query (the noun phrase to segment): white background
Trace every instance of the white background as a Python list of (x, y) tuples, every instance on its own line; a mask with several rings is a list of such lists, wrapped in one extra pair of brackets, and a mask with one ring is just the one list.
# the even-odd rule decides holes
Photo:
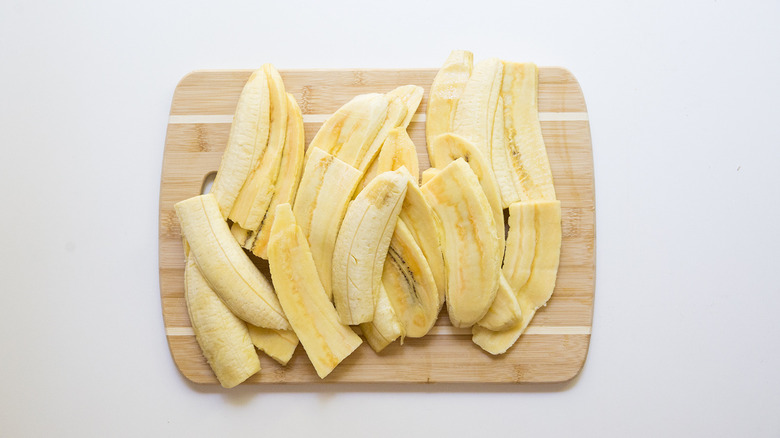
[[(780, 4), (776, 2), (621, 2), (581, 1), (430, 3), (421, 1), (300, 3), (291, 1), (213, 2), (34, 2), (13, 0), (0, 2), (0, 164), (0, 362), (0, 436), (83, 436), (212, 435), (299, 436), (303, 434), (487, 436), (492, 432), (521, 436), (780, 436), (780, 286), (778, 282), (780, 194)], [(345, 385), (282, 387), (246, 386), (229, 391), (189, 384), (175, 369), (164, 336), (157, 272), (158, 194), (167, 118), (174, 86), (189, 70), (209, 68), (253, 68), (270, 61), (279, 68), (438, 67), (452, 48), (470, 49), (479, 59), (491, 56), (568, 67), (579, 79), (587, 101), (592, 130), (597, 194), (597, 285), (591, 350), (580, 378), (565, 386), (445, 386)]]

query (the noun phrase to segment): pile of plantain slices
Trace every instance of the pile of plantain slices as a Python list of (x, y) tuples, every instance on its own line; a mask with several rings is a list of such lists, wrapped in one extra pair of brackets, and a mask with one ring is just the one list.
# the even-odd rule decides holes
[[(534, 64), (487, 59), (474, 65), (471, 52), (453, 51), (431, 84), (426, 121), (426, 141), (431, 168), (420, 174), (416, 148), (406, 130), (424, 95), (421, 86), (405, 85), (386, 93), (357, 95), (326, 120), (306, 149), (301, 110), (273, 66), (266, 64), (250, 76), (240, 95), (226, 149), (210, 193), (181, 201), (175, 207), (186, 246), (185, 295), (190, 319), (199, 345), (222, 386), (234, 387), (261, 370), (256, 348), (285, 366), (300, 342), (320, 378), (324, 378), (364, 340), (377, 352), (396, 340), (427, 335), (445, 303), (451, 325), (472, 328), (473, 341), (490, 354), (503, 354), (518, 340), (538, 308), (547, 303), (555, 286), (561, 243), (561, 215), (539, 122), (537, 106), (538, 70)], [(257, 269), (248, 252), (269, 262), (271, 282)], [(503, 215), (508, 208), (508, 233)]]

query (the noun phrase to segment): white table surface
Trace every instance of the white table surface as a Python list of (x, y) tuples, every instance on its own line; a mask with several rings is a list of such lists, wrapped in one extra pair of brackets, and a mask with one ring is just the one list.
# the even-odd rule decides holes
[[(488, 436), (488, 431), (520, 436), (778, 436), (780, 432), (780, 309), (778, 205), (780, 198), (780, 2), (735, 2), (542, 2), (520, 6), (520, 2), (387, 2), (374, 10), (361, 1), (308, 5), (291, 2), (151, 2), (45, 2), (11, 0), (0, 3), (0, 174), (6, 187), (0, 193), (0, 436), (226, 436), (241, 432), (261, 436), (409, 435)], [(194, 69), (253, 68), (270, 61), (279, 68), (438, 67), (452, 48), (470, 49), (479, 59), (491, 56), (568, 67), (580, 80), (590, 113), (597, 189), (597, 279), (593, 334), (585, 369), (572, 384), (487, 387), (436, 385), (245, 386), (232, 390), (191, 385), (176, 371), (164, 336), (157, 272), (158, 193), (166, 123), (173, 90), (181, 76)]]

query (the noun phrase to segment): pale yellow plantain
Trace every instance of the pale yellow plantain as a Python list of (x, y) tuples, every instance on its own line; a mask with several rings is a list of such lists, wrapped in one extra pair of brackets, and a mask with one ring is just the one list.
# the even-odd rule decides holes
[(503, 273), (513, 291), (517, 291), (526, 284), (530, 275), (536, 249), (537, 241), (536, 221), (537, 217), (536, 213), (537, 207), (534, 202), (519, 202), (511, 205), (509, 209), (508, 229), (506, 251), (502, 268)]
[(490, 205), (484, 193), (480, 188), (478, 179), (464, 159), (460, 158), (447, 166), (437, 175), (422, 187), (423, 194), (437, 216), (442, 230), (442, 251), (444, 256), (446, 279), (446, 299), (450, 320), (455, 327), (468, 327), (480, 320), (487, 312), (495, 298), (498, 286), (501, 260), (500, 246)]
[(457, 108), (460, 97), (472, 72), (473, 60), (473, 53), (466, 51), (456, 50), (452, 51), (435, 77), (431, 86), (427, 109), (426, 124), (426, 144), (430, 155), (434, 138), (445, 133), (452, 132), (452, 124)]
[(401, 127), (405, 130), (410, 123), (420, 104), (424, 94), (424, 90), (422, 87), (414, 85), (403, 85), (405, 86), (400, 86), (386, 94), (387, 97), (392, 100), (398, 100), (403, 103), (407, 110), (403, 119), (396, 127)]
[(263, 69), (268, 79), (270, 106), (270, 120), (268, 142), (256, 166), (243, 185), (227, 218), (234, 222), (240, 224), (242, 228), (252, 231), (259, 229), (273, 195), (283, 153), (288, 119), (288, 100), (281, 77), (274, 67), (269, 64), (264, 64)]
[(374, 141), (385, 122), (388, 110), (389, 100), (382, 94), (372, 93), (357, 96), (348, 102), (327, 119), (309, 145), (309, 149), (318, 148), (335, 156), (350, 165), (358, 168), (363, 156)]
[(376, 159), (372, 161), (365, 173), (356, 191), (355, 195), (361, 192), (366, 185), (378, 175), (385, 172), (397, 170), (403, 166), (408, 170), (416, 182), (419, 178), (419, 166), (416, 148), (408, 134), (404, 128), (400, 127), (394, 129), (389, 132), (385, 141), (382, 146)]
[(185, 270), (185, 299), (190, 320), (197, 341), (206, 359), (223, 388), (232, 388), (261, 370), (260, 361), (251, 341), (246, 324), (233, 314), (217, 296), (203, 277), (195, 262), (194, 256), (190, 254)]
[(231, 230), (238, 241), (244, 248), (252, 251), (257, 256), (267, 260), (267, 245), (275, 213), (275, 207), (280, 204), (287, 203), (293, 204), (300, 180), (303, 168), (304, 146), (305, 146), (303, 120), (300, 108), (292, 95), (287, 93), (288, 113), (287, 132), (285, 136), (285, 142), (279, 174), (274, 187), (274, 192), (264, 218), (261, 222), (259, 231), (249, 232), (235, 223), (231, 226)]
[(445, 299), (446, 279), (443, 256), (441, 246), (441, 232), (436, 223), (437, 219), (421, 190), (410, 174), (406, 173), (408, 178), (406, 195), (398, 219), (402, 220), (420, 248), (431, 270), (438, 291), (439, 307), (443, 304)]
[(502, 207), (504, 209), (508, 208), (512, 203), (521, 201), (521, 197), (518, 188), (520, 185), (519, 176), (513, 171), (509, 161), (508, 149), (507, 151), (504, 125), (503, 102), (503, 98), (499, 96), (492, 135), (492, 141), (490, 145), (490, 154), (488, 159), (492, 166), (493, 172), (501, 193)]
[(401, 323), (398, 319), (391, 305), (384, 287), (380, 284), (379, 292), (373, 320), (370, 322), (360, 324), (360, 328), (366, 341), (373, 350), (378, 353), (398, 338), (404, 336), (404, 331)]
[(276, 209), (275, 218), (268, 247), (269, 263), (273, 281), (281, 303), (295, 332), (320, 378), (325, 378), (341, 361), (352, 353), (363, 341), (348, 326), (341, 324), (334, 308), (323, 288), (305, 235), (297, 224), (289, 204), (280, 204)]
[[(486, 351), (492, 354), (501, 354), (507, 351), (517, 340), (524, 331), (539, 308), (545, 305), (553, 293), (555, 286), (560, 257), (561, 241), (561, 213), (559, 201), (534, 201), (533, 204), (535, 245), (531, 272), (526, 283), (516, 291), (518, 303), (521, 309), (522, 315), (521, 321), (516, 324), (508, 330), (496, 332), (477, 326), (472, 329), (473, 341)], [(511, 213), (515, 204), (509, 207)], [(524, 229), (522, 234), (528, 234)]]
[(263, 68), (252, 73), (240, 94), (230, 131), (228, 141), (211, 191), (216, 196), (223, 218), (227, 218), (232, 209), (240, 190), (251, 173), (256, 167), (265, 149), (268, 140), (270, 119), (270, 103), (268, 78)]
[(522, 312), (517, 300), (515, 293), (510, 286), (503, 274), (499, 276), (499, 286), (497, 290), (496, 297), (485, 316), (476, 324), (490, 330), (497, 331), (509, 329), (521, 320), (522, 316)]
[(421, 181), (421, 185), (425, 184), (433, 178), (439, 171), (441, 170), (433, 167), (431, 167), (422, 172)]
[(382, 275), (383, 267), (392, 235), (407, 189), (407, 177), (398, 171), (383, 173), (376, 177), (350, 204), (340, 228), (333, 253), (332, 276), (333, 297), (335, 305), (342, 323), (352, 325), (372, 321)]
[(315, 148), (309, 152), (309, 156), (298, 189), (293, 210), (298, 224), (308, 239), (315, 263), (323, 286), (329, 298), (332, 296), (331, 282), (333, 251), (340, 227), (353, 193), (362, 176), (361, 172), (348, 164), (319, 149)]
[(500, 60), (496, 58), (491, 58), (480, 62), (476, 64), (460, 98), (452, 125), (452, 132), (462, 136), (474, 144), (484, 157), (490, 157), (490, 144), (492, 140), (493, 126), (501, 87), (503, 66)]
[(259, 271), (233, 237), (225, 221), (222, 217), (215, 197), (212, 193), (191, 198), (175, 204), (175, 209), (180, 222), (182, 233), (189, 243), (190, 253), (194, 255), (195, 261), (211, 287), (236, 316), (253, 325), (275, 329), (286, 329), (290, 328), (272, 287), (267, 280)]
[(482, 153), (470, 142), (461, 136), (449, 133), (441, 135), (434, 140), (433, 153), (430, 160), (435, 163), (437, 168), (443, 168), (451, 162), (463, 157), (477, 177), (480, 185), (490, 205), (494, 219), (496, 234), (499, 239), (500, 251), (503, 258), (504, 248), (504, 238), (505, 234), (504, 219), (500, 191), (490, 168), (490, 163)]
[(247, 325), (252, 342), (256, 348), (262, 351), (281, 365), (287, 365), (299, 343), (299, 341), (294, 331), (290, 330), (274, 330), (258, 327), (249, 324)]
[(541, 130), (538, 114), (538, 70), (536, 65), (531, 63), (522, 63), (504, 62), (504, 69), (501, 96), (503, 101), (504, 128), (506, 140), (506, 147), (512, 172), (516, 173), (516, 179), (520, 184), (517, 190), (522, 201), (535, 200), (552, 200), (556, 199), (551, 170)]
[(388, 103), (386, 118), (371, 144), (369, 145), (359, 154), (360, 158), (356, 165), (359, 170), (365, 171), (376, 158), (379, 151), (383, 146), (387, 137), (391, 130), (398, 128), (406, 129), (421, 100), (423, 93), (422, 88), (414, 85), (405, 85), (395, 89), (385, 95)]
[(403, 220), (399, 219), (396, 224), (383, 270), (382, 280), (387, 296), (392, 307), (405, 330), (406, 336), (418, 339), (428, 333), (435, 323), (441, 308), (438, 292), (434, 278), (426, 259)]

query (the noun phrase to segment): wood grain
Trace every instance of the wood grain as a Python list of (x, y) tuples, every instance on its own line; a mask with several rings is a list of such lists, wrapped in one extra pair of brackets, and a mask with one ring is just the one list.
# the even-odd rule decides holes
[[(247, 381), (252, 383), (385, 382), (564, 382), (576, 376), (584, 364), (590, 339), (594, 294), (595, 256), (595, 207), (591, 139), (584, 97), (574, 76), (567, 69), (542, 66), (539, 70), (539, 112), (557, 193), (562, 205), (563, 235), (560, 266), (555, 291), (547, 306), (539, 311), (518, 343), (505, 354), (497, 357), (487, 354), (471, 342), (470, 331), (451, 327), (445, 309), (431, 335), (421, 339), (406, 339), (403, 346), (395, 342), (377, 356), (365, 343), (324, 380), (319, 379), (300, 345), (288, 366), (283, 367), (261, 354), (262, 371)], [(178, 201), (200, 194), (204, 179), (218, 168), (239, 94), (251, 70), (197, 71), (186, 75), (175, 88), (165, 145), (160, 193), (159, 256), (161, 302), (167, 337), (173, 359), (184, 376), (195, 383), (218, 384), (202, 354), (192, 332), (184, 301), (183, 284), (184, 257), (180, 232), (173, 206)], [(325, 118), (357, 94), (388, 91), (400, 85), (415, 84), (425, 87), (426, 94), (409, 128), (410, 135), (417, 146), (421, 171), (429, 167), (424, 138), (427, 93), (437, 69), (413, 69), (409, 70), (295, 70), (281, 71), (287, 91), (293, 94), (302, 108), (307, 141), (311, 140)]]

